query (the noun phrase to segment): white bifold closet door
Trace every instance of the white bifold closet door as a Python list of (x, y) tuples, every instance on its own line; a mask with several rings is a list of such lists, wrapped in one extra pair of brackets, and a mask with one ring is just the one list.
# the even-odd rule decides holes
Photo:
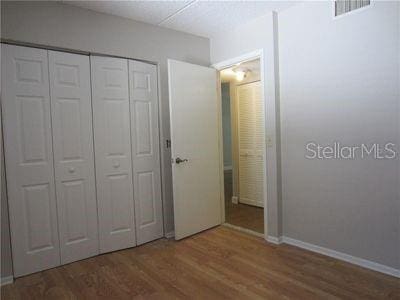
[(132, 142), (133, 178), (135, 208), (136, 230), (136, 237), (138, 245), (145, 243), (163, 236), (162, 202), (161, 193), (160, 158), (159, 152), (158, 109), (157, 80), (157, 73), (156, 66), (151, 64), (130, 60), (129, 65), (130, 97), (131, 130)]
[(4, 126), (4, 137), (9, 206), (12, 243), (14, 276), (16, 277), (54, 267), (60, 264), (60, 257), (58, 233), (54, 176), (51, 122), (51, 112), (49, 90), (48, 55), (46, 50), (8, 45), (2, 44), (2, 102)]
[(128, 60), (124, 59), (96, 56), (91, 56), (93, 111), (94, 123), (96, 177), (98, 208), (100, 251), (102, 253), (135, 246), (136, 242), (134, 212), (132, 173), (131, 146), (128, 76)]
[(264, 207), (263, 186), (264, 177), (263, 173), (264, 167), (264, 107), (261, 95), (261, 83), (259, 81), (251, 83), (244, 84), (237, 87), (238, 126), (239, 156), (239, 202), (260, 207)]
[(82, 259), (98, 254), (98, 243), (97, 210), (94, 170), (93, 137), (92, 130), (92, 115), (90, 81), (90, 64), (88, 56), (53, 51), (49, 51), (50, 96), (51, 100), (54, 161), (58, 216), (61, 262), (63, 264)]

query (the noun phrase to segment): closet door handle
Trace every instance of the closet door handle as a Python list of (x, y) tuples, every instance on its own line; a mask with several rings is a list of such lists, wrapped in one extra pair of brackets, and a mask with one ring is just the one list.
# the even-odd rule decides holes
[(72, 174), (73, 173), (75, 172), (75, 168), (74, 167), (70, 167), (68, 170), (68, 172)]
[(178, 157), (179, 158), (176, 158), (175, 162), (177, 163), (175, 164), (179, 164), (185, 162), (189, 161), (187, 160), (189, 159), (182, 159)]
[(116, 162), (113, 162), (113, 167), (115, 168), (119, 168), (120, 167), (120, 163), (118, 161), (114, 161)]

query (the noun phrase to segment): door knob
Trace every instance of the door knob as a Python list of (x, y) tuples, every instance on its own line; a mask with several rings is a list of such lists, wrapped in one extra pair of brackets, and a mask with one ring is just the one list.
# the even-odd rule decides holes
[(177, 157), (175, 161), (177, 165), (178, 164), (183, 163), (183, 162), (187, 162), (189, 160), (187, 159), (182, 159), (178, 157)]
[(69, 173), (74, 173), (75, 172), (75, 168), (73, 167), (71, 167), (68, 169)]

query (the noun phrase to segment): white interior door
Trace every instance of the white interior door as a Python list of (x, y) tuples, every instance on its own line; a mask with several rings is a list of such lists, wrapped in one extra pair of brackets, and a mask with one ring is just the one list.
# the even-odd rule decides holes
[(163, 222), (162, 209), (159, 141), (158, 114), (157, 75), (156, 66), (151, 64), (130, 60), (129, 65), (130, 97), (131, 131), (133, 171), (133, 178), (135, 209), (136, 231), (136, 239), (138, 245), (154, 240), (163, 236)]
[(239, 202), (260, 207), (264, 207), (263, 188), (264, 146), (264, 108), (261, 93), (261, 86), (259, 81), (251, 83), (244, 84), (237, 87), (238, 126), (239, 156)]
[(98, 254), (97, 206), (95, 186), (93, 144), (89, 56), (61, 52), (49, 51), (50, 96), (51, 94), (53, 141), (58, 217), (61, 258), (61, 263), (67, 263), (89, 257)]
[(56, 203), (54, 177), (50, 105), (48, 68), (48, 55), (46, 50), (8, 45), (2, 44), (2, 100), (4, 124), (4, 136), (9, 207), (12, 242), (14, 275), (18, 277), (27, 274), (54, 267), (60, 264), (59, 241), (58, 237)]
[[(221, 224), (221, 202), (222, 192), (221, 181), (222, 163), (219, 150), (221, 129), (218, 116), (221, 108), (217, 98), (217, 76), (215, 69), (172, 60), (168, 60), (170, 106), (171, 138), (173, 165), (172, 169), (173, 177), (174, 210), (175, 228), (175, 238), (180, 239), (217, 225)], [(175, 163), (178, 158), (184, 161), (180, 163)]]
[(131, 147), (129, 101), (128, 80), (128, 61), (124, 59), (96, 56), (91, 57), (93, 117), (95, 145), (96, 179), (98, 204), (100, 252), (102, 253), (135, 246), (136, 242), (134, 216), (134, 209), (132, 175)]

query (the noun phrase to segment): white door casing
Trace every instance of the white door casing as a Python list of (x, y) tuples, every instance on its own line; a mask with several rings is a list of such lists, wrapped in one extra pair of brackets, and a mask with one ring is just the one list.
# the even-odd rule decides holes
[(261, 93), (261, 88), (260, 81), (237, 86), (237, 90), (238, 126), (239, 162), (239, 202), (260, 207), (264, 206), (263, 186), (264, 146), (264, 108)]
[(98, 254), (98, 246), (97, 209), (95, 185), (92, 124), (92, 115), (90, 81), (90, 65), (88, 56), (73, 54), (62, 52), (49, 51), (50, 96), (51, 100), (54, 160), (60, 245), (61, 262), (63, 264), (82, 259)]
[(222, 220), (221, 203), (222, 192), (221, 183), (222, 162), (220, 154), (220, 136), (221, 132), (218, 115), (220, 111), (219, 103), (217, 97), (217, 75), (215, 69), (168, 59), (169, 97), (170, 103), (171, 147), (173, 160), (180, 158), (189, 160), (178, 164), (174, 160), (172, 169), (173, 177), (174, 210), (175, 228), (175, 239), (179, 240), (185, 237), (220, 224)]
[(98, 205), (100, 251), (102, 253), (135, 246), (136, 242), (134, 212), (130, 128), (129, 94), (128, 83), (128, 61), (124, 59), (98, 56), (91, 56), (92, 92), (93, 117), (95, 148), (96, 181)]
[(15, 277), (58, 266), (60, 262), (54, 175), (49, 88), (48, 67), (48, 55), (46, 50), (2, 44), (2, 97), (7, 181), (13, 256), (13, 268)]
[(162, 210), (161, 183), (159, 146), (158, 113), (157, 74), (156, 66), (138, 61), (130, 60), (129, 65), (130, 99), (131, 127), (132, 157), (132, 163), (135, 209), (136, 231), (136, 239), (138, 245), (163, 237), (163, 221)]

